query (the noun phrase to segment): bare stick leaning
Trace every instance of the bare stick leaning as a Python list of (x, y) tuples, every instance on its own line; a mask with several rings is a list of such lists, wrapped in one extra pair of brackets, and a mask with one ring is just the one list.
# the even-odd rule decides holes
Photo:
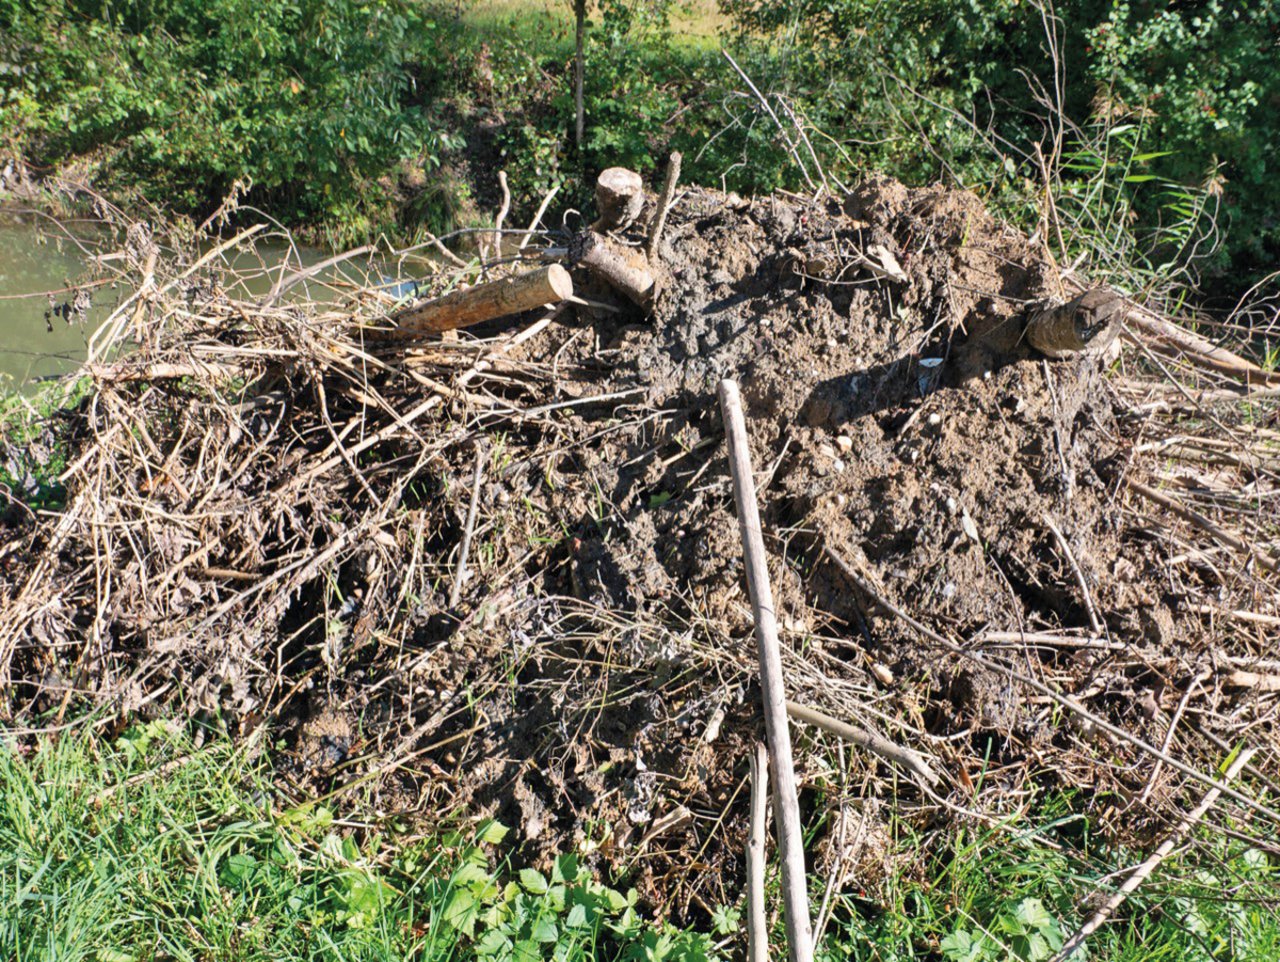
[[(1064, 962), (1078, 950), (1091, 933), (1097, 930), (1125, 900), (1160, 864), (1191, 829), (1195, 827), (1222, 794), (1221, 790), (1215, 787), (1206, 792), (1198, 806), (1186, 814), (1172, 832), (1149, 857), (1137, 866), (1121, 886), (1065, 944), (1051, 962)], [(1256, 748), (1244, 748), (1236, 757), (1223, 775), (1223, 781), (1230, 781), (1235, 778), (1256, 752)]]
[(811, 725), (900, 765), (930, 787), (936, 787), (942, 780), (924, 757), (916, 752), (898, 745), (877, 733), (848, 724), (809, 707), (788, 700), (786, 706), (789, 716), (800, 722)]
[(762, 742), (755, 742), (750, 760), (751, 778), (750, 828), (746, 853), (747, 882), (748, 962), (768, 962), (768, 943), (764, 888), (768, 775), (768, 762), (766, 748)]
[(769, 758), (773, 771), (775, 815), (782, 866), (782, 888), (791, 962), (813, 962), (812, 929), (806, 887), (802, 831), (786, 709), (786, 701), (779, 640), (743, 412), (737, 383), (732, 378), (720, 381), (719, 395), (726, 434), (730, 467), (742, 541), (749, 593), (754, 615)]

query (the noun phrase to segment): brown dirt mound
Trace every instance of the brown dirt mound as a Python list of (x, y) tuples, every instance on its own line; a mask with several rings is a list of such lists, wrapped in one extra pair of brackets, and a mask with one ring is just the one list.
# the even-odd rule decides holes
[[(687, 190), (672, 211), (662, 250), (666, 286), (651, 320), (611, 311), (534, 326), (532, 334), (366, 352), (345, 339), (353, 315), (379, 310), (379, 297), (363, 283), (311, 311), (236, 301), (215, 267), (177, 263), (141, 303), (152, 325), (141, 352), (100, 378), (96, 396), (66, 419), (68, 510), (55, 519), (11, 509), (0, 577), (0, 662), (13, 684), (1, 709), (14, 728), (36, 730), (92, 703), (111, 702), (121, 715), (184, 710), (240, 731), (267, 721), (293, 733), (295, 762), (287, 774), (346, 792), (370, 785), (386, 813), (495, 815), (518, 828), (532, 862), (571, 846), (630, 874), (656, 908), (679, 914), (733, 900), (741, 880), (747, 746), (759, 733), (750, 621), (714, 386), (725, 375), (742, 383), (793, 698), (890, 735), (933, 758), (948, 782), (931, 798), (880, 762), (797, 726), (805, 807), (823, 825), (875, 811), (891, 783), (898, 813), (929, 825), (950, 811), (981, 818), (1022, 804), (1033, 787), (1077, 787), (1134, 831), (1197, 792), (1127, 744), (1076, 724), (992, 665), (1007, 664), (1083, 701), (1105, 719), (1203, 766), (1242, 725), (1273, 732), (1273, 696), (1229, 687), (1228, 671), (1258, 654), (1255, 630), (1210, 630), (1200, 608), (1262, 610), (1276, 598), (1264, 571), (1227, 556), (1169, 512), (1155, 519), (1128, 506), (1121, 486), (1153, 424), (1093, 358), (1045, 362), (1021, 342), (1026, 306), (1059, 293), (1055, 272), (1026, 237), (991, 219), (974, 196), (871, 179), (841, 204)], [(993, 659), (985, 669), (923, 644), (821, 557), (836, 550), (899, 606)], [(457, 609), (448, 607), (477, 443), (485, 468), (470, 576)], [(856, 261), (873, 244), (890, 249), (907, 274), (905, 283), (870, 276)], [(187, 378), (132, 380), (161, 362), (186, 365)], [(146, 239), (134, 232), (129, 262), (147, 263)], [(1258, 463), (1220, 467), (1259, 484)], [(1200, 713), (1170, 734), (1180, 701)], [(1193, 560), (1170, 565), (1175, 535)]]

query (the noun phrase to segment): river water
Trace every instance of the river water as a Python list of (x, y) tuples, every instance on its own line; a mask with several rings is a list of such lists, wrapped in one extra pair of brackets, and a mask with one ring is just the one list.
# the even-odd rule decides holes
[[(117, 237), (94, 221), (54, 221), (40, 214), (0, 210), (0, 391), (28, 388), (37, 381), (73, 372), (86, 355), (89, 336), (129, 291), (108, 280), (113, 275), (95, 264), (95, 258), (115, 255), (121, 246)], [(268, 238), (248, 252), (227, 255), (242, 281), (231, 293), (241, 296), (266, 294), (281, 275), (312, 266), (329, 256), (320, 250)], [(305, 299), (349, 270), (346, 280), (364, 280), (371, 265), (367, 256), (338, 267), (327, 269), (291, 289), (284, 299)], [(90, 299), (86, 311), (78, 313), (72, 304), (74, 287), (88, 282)], [(424, 258), (378, 267), (400, 279), (404, 270), (422, 266)]]
[(87, 339), (93, 327), (106, 316), (117, 295), (106, 286), (97, 290), (84, 322), (62, 320), (61, 305), (71, 297), (67, 289), (84, 276), (104, 235), (91, 225), (70, 223), (59, 229), (34, 218), (0, 214), (0, 391), (72, 371), (85, 355)]

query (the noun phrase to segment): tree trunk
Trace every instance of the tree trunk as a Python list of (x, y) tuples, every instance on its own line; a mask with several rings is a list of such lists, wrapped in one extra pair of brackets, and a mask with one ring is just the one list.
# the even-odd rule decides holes
[(575, 38), (574, 82), (575, 116), (575, 145), (581, 158), (583, 148), (585, 128), (584, 89), (585, 59), (584, 50), (587, 0), (574, 0), (576, 33)]

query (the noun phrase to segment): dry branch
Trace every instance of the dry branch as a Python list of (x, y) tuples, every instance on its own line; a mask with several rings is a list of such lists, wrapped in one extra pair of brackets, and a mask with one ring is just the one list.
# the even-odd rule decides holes
[(1128, 487), (1139, 495), (1172, 511), (1208, 533), (1220, 542), (1245, 553), (1252, 557), (1260, 567), (1272, 572), (1277, 572), (1280, 568), (1277, 562), (1269, 553), (1258, 547), (1251, 545), (1238, 535), (1223, 528), (1207, 518), (1178, 501), (1128, 477), (1127, 482)]
[(674, 151), (670, 156), (663, 190), (656, 207), (646, 242), (646, 253), (650, 261), (656, 261), (659, 257), (659, 247), (667, 216), (673, 203), (682, 165), (682, 154)]
[(621, 247), (595, 231), (587, 231), (575, 237), (569, 251), (570, 264), (586, 269), (633, 303), (646, 311), (652, 306), (657, 290), (656, 280), (642, 252)]
[[(1145, 861), (1138, 865), (1122, 885), (1092, 917), (1065, 944), (1051, 962), (1064, 962), (1081, 947), (1090, 934), (1097, 930), (1125, 900), (1153, 872), (1175, 847), (1200, 821), (1221, 795), (1222, 789), (1215, 787), (1206, 792), (1200, 804), (1185, 815), (1173, 831)], [(1233, 780), (1257, 751), (1253, 748), (1246, 748), (1239, 753), (1224, 773), (1224, 782)]]
[(950, 652), (989, 669), (1000, 672), (1043, 695), (1103, 731), (1190, 777), (1219, 791), (1276, 824), (1280, 824), (1280, 812), (1249, 797), (1214, 778), (1159, 749), (1143, 739), (1108, 721), (1085, 707), (1073, 698), (1062, 694), (1044, 682), (1004, 665), (994, 663), (984, 655), (954, 642), (918, 621), (890, 601), (829, 546), (824, 546), (824, 553), (853, 585), (917, 634)]
[(785, 689), (773, 599), (767, 566), (746, 428), (738, 386), (734, 380), (726, 379), (720, 382), (719, 390), (748, 585), (755, 622), (761, 684), (767, 740), (775, 787), (774, 796), (782, 870), (782, 887), (791, 962), (813, 962), (812, 930), (808, 904), (802, 830), (786, 707)]
[(814, 709), (789, 700), (786, 705), (787, 713), (796, 720), (813, 726), (871, 752), (906, 769), (931, 787), (935, 787), (942, 781), (923, 756), (916, 752), (898, 745), (878, 734), (841, 721)]
[(751, 794), (750, 809), (750, 828), (746, 852), (747, 884), (747, 926), (749, 962), (768, 962), (768, 935), (764, 888), (766, 857), (765, 853), (768, 786), (768, 763), (766, 747), (763, 743), (755, 742), (750, 759)]

